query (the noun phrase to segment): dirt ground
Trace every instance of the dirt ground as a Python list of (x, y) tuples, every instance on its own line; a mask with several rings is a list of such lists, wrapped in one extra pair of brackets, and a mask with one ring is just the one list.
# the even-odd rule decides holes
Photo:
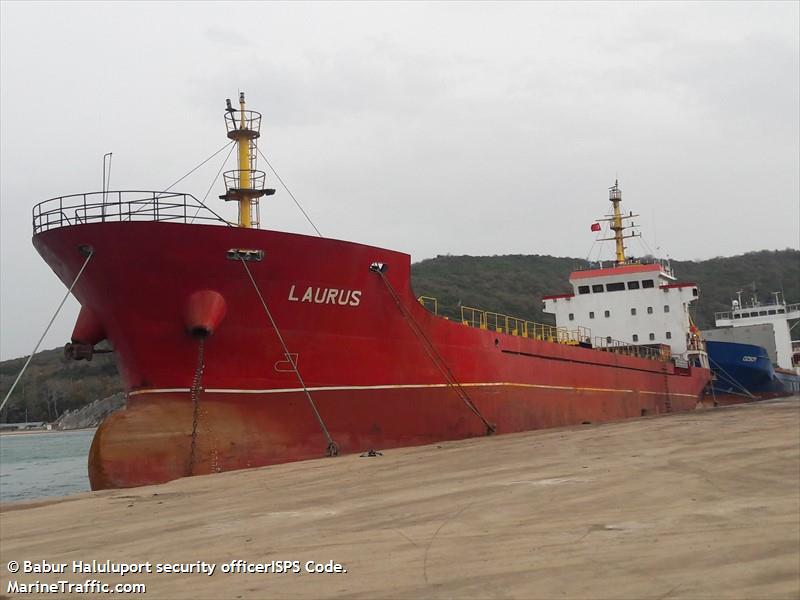
[[(107, 583), (144, 583), (149, 598), (515, 598), (746, 599), (800, 598), (800, 396), (791, 399), (601, 425), (542, 431), (390, 451), (376, 457), (347, 456), (181, 480), (159, 486), (83, 494), (53, 501), (3, 506), (0, 512), (0, 595), (15, 597), (29, 594), (9, 592), (9, 584), (67, 581), (76, 585), (92, 579)], [(71, 561), (151, 564), (154, 573), (119, 575), (73, 573)], [(222, 573), (223, 568), (285, 561), (299, 561), (300, 573)], [(67, 563), (65, 574), (9, 573), (9, 561)], [(214, 575), (155, 573), (159, 563), (197, 563), (215, 564)], [(333, 559), (346, 573), (305, 573), (306, 561), (325, 563)]]

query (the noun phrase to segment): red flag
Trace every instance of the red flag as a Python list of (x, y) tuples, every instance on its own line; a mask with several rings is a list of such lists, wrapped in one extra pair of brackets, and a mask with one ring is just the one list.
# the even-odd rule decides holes
[(591, 226), (591, 231), (593, 232), (600, 231), (601, 229), (601, 225), (598, 223), (593, 223)]

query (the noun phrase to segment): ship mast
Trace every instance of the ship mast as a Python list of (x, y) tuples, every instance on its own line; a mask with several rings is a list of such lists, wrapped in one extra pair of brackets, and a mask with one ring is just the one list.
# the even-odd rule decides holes
[(619, 206), (622, 198), (621, 190), (616, 179), (614, 184), (609, 190), (609, 199), (613, 206), (613, 211), (611, 215), (607, 215), (608, 218), (600, 220), (610, 222), (610, 229), (614, 231), (614, 238), (602, 238), (600, 241), (614, 240), (616, 248), (616, 262), (617, 266), (626, 264), (625, 248), (623, 240), (634, 237), (638, 237), (641, 234), (633, 233), (629, 235), (624, 235), (624, 231), (635, 226), (632, 221), (629, 226), (624, 224), (624, 219), (631, 219), (638, 216), (633, 214), (632, 212), (627, 215), (622, 214)]
[(237, 142), (238, 158), (238, 169), (223, 173), (226, 188), (226, 192), (220, 199), (238, 202), (238, 225), (244, 228), (258, 228), (260, 219), (259, 214), (259, 200), (262, 196), (275, 194), (275, 189), (264, 189), (265, 173), (256, 169), (257, 140), (260, 136), (261, 113), (245, 109), (245, 92), (239, 92), (239, 110), (234, 109), (230, 99), (225, 100), (227, 104), (225, 118), (228, 138)]

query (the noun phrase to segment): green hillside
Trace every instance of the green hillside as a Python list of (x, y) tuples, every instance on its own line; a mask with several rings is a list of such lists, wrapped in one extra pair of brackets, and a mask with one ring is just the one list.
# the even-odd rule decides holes
[[(455, 318), (459, 316), (458, 303), (542, 322), (553, 323), (552, 316), (542, 314), (542, 295), (572, 292), (567, 280), (571, 270), (589, 266), (585, 260), (547, 256), (506, 255), (489, 257), (441, 256), (412, 265), (412, 280), (415, 294), (438, 298), (440, 313)], [(784, 291), (787, 302), (800, 302), (800, 251), (787, 249), (782, 251), (759, 251), (733, 257), (712, 259), (703, 261), (672, 261), (672, 267), (679, 281), (694, 282), (700, 285), (700, 298), (693, 306), (694, 318), (700, 328), (712, 328), (714, 311), (727, 310), (738, 289), (744, 290), (743, 299), (755, 294), (762, 301), (768, 300), (772, 291)]]
[[(26, 417), (30, 421), (53, 421), (67, 410), (78, 408), (96, 399), (105, 397), (122, 390), (121, 384), (113, 354), (99, 354), (94, 356), (92, 362), (65, 360), (62, 347), (39, 352), (35, 356), (0, 417), (0, 422), (22, 422)], [(0, 399), (4, 397), (28, 357), (23, 357), (0, 362)]]
[[(571, 270), (589, 265), (580, 259), (539, 256), (508, 255), (487, 257), (441, 256), (411, 265), (414, 293), (438, 298), (440, 313), (458, 319), (460, 304), (527, 318), (535, 321), (552, 323), (552, 317), (541, 312), (543, 295), (570, 292), (567, 279)], [(697, 282), (700, 287), (700, 297), (694, 306), (695, 320), (701, 328), (713, 327), (713, 312), (727, 309), (737, 290), (745, 290), (744, 298), (754, 294), (763, 301), (769, 299), (771, 291), (782, 290), (788, 302), (800, 302), (800, 251), (787, 249), (782, 251), (759, 251), (738, 256), (700, 261), (673, 261), (672, 265), (679, 280)], [(90, 363), (64, 360), (61, 348), (38, 353), (0, 418), (0, 422), (17, 422), (25, 419), (26, 407), (28, 420), (51, 421), (66, 410), (79, 407), (98, 398), (109, 396), (121, 389), (113, 354), (96, 355)], [(24, 362), (24, 358), (0, 362), (0, 398), (4, 396)]]

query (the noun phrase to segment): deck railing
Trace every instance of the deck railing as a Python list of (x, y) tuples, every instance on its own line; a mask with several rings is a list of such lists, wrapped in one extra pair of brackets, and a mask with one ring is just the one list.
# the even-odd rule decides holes
[(670, 352), (668, 347), (654, 347), (634, 345), (610, 338), (592, 337), (591, 330), (582, 326), (572, 329), (539, 323), (503, 314), (466, 306), (461, 306), (461, 322), (468, 326), (510, 335), (554, 343), (570, 345), (581, 345), (603, 351), (661, 361), (670, 360)]
[(582, 342), (586, 343), (591, 341), (591, 331), (583, 326), (573, 330), (535, 322), (503, 314), (466, 306), (461, 306), (461, 320), (463, 324), (474, 327), (522, 337), (565, 344), (576, 345)]
[(232, 224), (189, 194), (169, 192), (124, 190), (119, 191), (95, 192), (65, 196), (48, 199), (34, 206), (32, 218), (34, 234), (61, 227), (89, 223), (131, 221), (168, 221), (186, 223), (207, 223)]

